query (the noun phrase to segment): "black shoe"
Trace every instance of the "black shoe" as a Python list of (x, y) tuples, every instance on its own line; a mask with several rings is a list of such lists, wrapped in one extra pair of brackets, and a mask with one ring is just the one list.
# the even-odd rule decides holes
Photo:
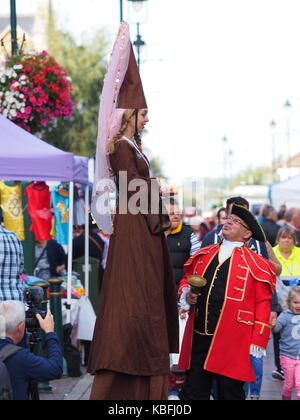
[(284, 381), (284, 375), (283, 371), (279, 370), (274, 370), (272, 373), (272, 378), (277, 379), (283, 381)]

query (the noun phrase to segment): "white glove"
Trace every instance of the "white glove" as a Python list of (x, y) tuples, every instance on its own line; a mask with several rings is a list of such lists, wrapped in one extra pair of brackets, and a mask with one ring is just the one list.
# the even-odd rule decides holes
[(190, 307), (186, 300), (187, 293), (190, 291), (190, 287), (189, 286), (182, 288), (182, 293), (180, 298), (179, 301), (179, 309), (182, 309), (186, 311), (189, 311)]

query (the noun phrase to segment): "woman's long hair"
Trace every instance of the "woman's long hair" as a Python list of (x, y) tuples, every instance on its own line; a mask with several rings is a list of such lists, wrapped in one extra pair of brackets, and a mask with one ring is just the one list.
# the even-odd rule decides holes
[(135, 116), (135, 126), (136, 128), (134, 136), (136, 142), (139, 148), (140, 146), (141, 148), (141, 139), (137, 131), (137, 125), (138, 111), (140, 110), (130, 109), (126, 109), (123, 115), (120, 130), (108, 144), (107, 149), (107, 154), (111, 154), (114, 152), (115, 148), (115, 144), (117, 141), (121, 139), (129, 124), (132, 117)]

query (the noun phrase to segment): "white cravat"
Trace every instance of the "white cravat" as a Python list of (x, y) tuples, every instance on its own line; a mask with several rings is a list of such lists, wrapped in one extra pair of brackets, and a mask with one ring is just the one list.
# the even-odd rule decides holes
[(236, 242), (229, 241), (224, 239), (220, 247), (219, 256), (219, 262), (222, 263), (228, 258), (232, 255), (233, 250), (238, 247), (240, 247), (244, 245), (244, 243), (242, 242), (234, 241)]

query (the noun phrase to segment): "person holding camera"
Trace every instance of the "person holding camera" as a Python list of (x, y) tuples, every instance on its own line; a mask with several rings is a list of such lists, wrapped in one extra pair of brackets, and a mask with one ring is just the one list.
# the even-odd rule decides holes
[[(47, 357), (38, 357), (27, 349), (22, 348), (13, 355), (5, 360), (6, 367), (10, 376), (14, 400), (29, 400), (30, 382), (43, 382), (61, 378), (63, 371), (63, 357), (57, 334), (54, 331), (54, 322), (52, 314), (49, 310), (44, 319), (39, 314), (35, 314), (41, 329), (45, 332), (43, 343)], [(3, 331), (0, 330), (0, 352), (8, 344), (17, 344), (21, 342), (25, 332), (25, 306), (21, 301), (8, 301), (0, 302), (0, 328), (2, 324)]]

